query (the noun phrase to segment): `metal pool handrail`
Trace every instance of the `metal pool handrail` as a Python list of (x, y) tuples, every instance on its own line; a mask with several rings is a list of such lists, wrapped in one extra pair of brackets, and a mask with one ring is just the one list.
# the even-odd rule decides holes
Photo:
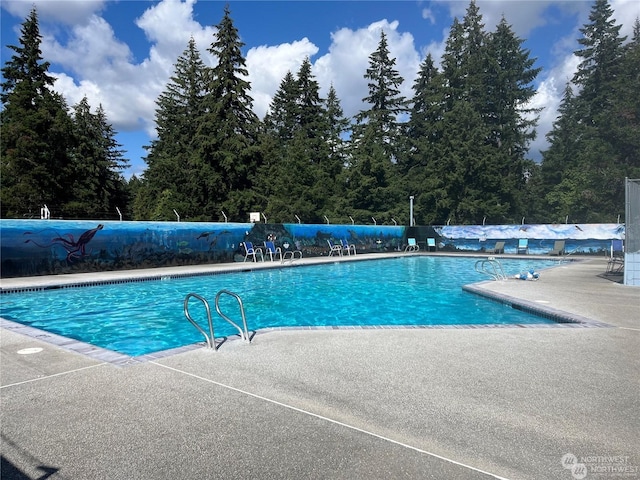
[(288, 260), (292, 263), (296, 258), (296, 253), (299, 254), (299, 258), (302, 259), (303, 255), (301, 251), (300, 250), (297, 250), (293, 251), (285, 251), (283, 256), (281, 260), (281, 264)]
[(487, 259), (479, 260), (475, 263), (475, 270), (476, 272), (485, 274), (491, 277), (495, 280), (505, 280), (506, 276), (499, 261), (492, 257), (488, 257)]
[[(215, 342), (213, 322), (209, 305), (205, 298), (195, 293), (190, 293), (186, 295), (184, 302), (184, 312), (185, 316), (190, 323), (205, 337), (208, 347), (217, 350)], [(204, 330), (191, 316), (188, 309), (189, 301), (191, 297), (198, 299), (204, 304), (206, 310), (210, 336)]]
[[(209, 304), (205, 298), (195, 293), (190, 293), (186, 295), (184, 302), (184, 313), (187, 320), (205, 337), (208, 348), (215, 350), (226, 340), (225, 336), (220, 343), (216, 345), (215, 338), (213, 321)], [(248, 332), (244, 307), (241, 298), (236, 294), (227, 290), (220, 290), (216, 296), (215, 301), (216, 312), (225, 320), (237, 329), (242, 339), (250, 343), (251, 339)], [(244, 330), (234, 322), (220, 310), (219, 299), (224, 294), (230, 295), (236, 299), (240, 307)], [(205, 307), (209, 329), (209, 334), (192, 318), (189, 312), (189, 301), (192, 297), (201, 301)]]
[[(233, 326), (238, 330), (242, 339), (250, 343), (251, 340), (249, 336), (247, 326), (245, 313), (243, 303), (239, 295), (235, 293), (228, 290), (222, 290), (217, 293), (215, 300), (215, 305), (217, 313), (225, 320)], [(224, 294), (234, 297), (237, 301), (239, 305), (241, 313), (243, 325), (243, 330), (234, 322), (221, 311), (219, 305), (219, 298)]]

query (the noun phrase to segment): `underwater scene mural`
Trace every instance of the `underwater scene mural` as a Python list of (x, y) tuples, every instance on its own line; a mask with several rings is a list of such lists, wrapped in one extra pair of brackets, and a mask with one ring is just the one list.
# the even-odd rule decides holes
[(356, 246), (358, 251), (365, 252), (398, 250), (402, 247), (404, 227), (387, 226), (227, 223), (86, 221), (58, 220), (0, 220), (1, 277), (11, 277), (118, 270), (244, 261), (242, 242), (249, 241), (261, 248), (266, 240), (271, 240), (284, 251), (301, 251), (304, 256), (329, 255), (328, 240), (339, 242), (343, 239)]
[(329, 255), (329, 240), (338, 243), (342, 240), (355, 247), (358, 253), (403, 251), (409, 238), (415, 238), (421, 249), (427, 249), (426, 238), (435, 238), (437, 250), (445, 252), (482, 252), (494, 247), (496, 241), (505, 241), (505, 253), (516, 253), (519, 240), (527, 238), (529, 254), (545, 254), (552, 250), (555, 240), (565, 240), (565, 253), (598, 254), (609, 251), (612, 239), (624, 239), (624, 225), (614, 224), (547, 225), (457, 226), (422, 226), (416, 227), (379, 225), (287, 224), (179, 222), (145, 222), (49, 220), (0, 220), (0, 276), (4, 278), (26, 276), (105, 271), (243, 261), (245, 253), (241, 243), (247, 241), (258, 247), (263, 247), (265, 241), (272, 241), (284, 251), (300, 251), (304, 257)]
[(232, 261), (234, 251), (243, 240), (251, 224), (216, 223), (139, 222), (48, 220), (2, 220), (0, 224), (1, 230), (1, 276), (6, 277), (146, 268)]

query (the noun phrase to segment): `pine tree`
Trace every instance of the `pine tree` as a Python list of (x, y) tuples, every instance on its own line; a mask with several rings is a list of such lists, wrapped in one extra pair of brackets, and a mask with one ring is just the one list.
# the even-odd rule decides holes
[(497, 147), (508, 150), (514, 161), (522, 161), (527, 152), (530, 141), (534, 139), (539, 110), (526, 106), (536, 93), (533, 83), (542, 68), (532, 68), (536, 60), (529, 57), (530, 52), (522, 47), (524, 40), (517, 37), (503, 17), (494, 33), (489, 36), (487, 47), (488, 70), (485, 107), (482, 112), (491, 130), (490, 142)]
[(207, 193), (206, 203), (200, 207), (209, 215), (214, 216), (222, 208), (235, 217), (246, 217), (249, 211), (253, 210), (257, 201), (253, 193), (253, 186), (256, 181), (255, 172), (262, 166), (257, 143), (259, 126), (259, 121), (252, 109), (253, 101), (249, 94), (250, 84), (246, 79), (248, 73), (245, 60), (241, 51), (243, 44), (240, 40), (238, 32), (231, 19), (229, 7), (226, 5), (223, 18), (218, 25), (214, 40), (208, 50), (217, 59), (217, 63), (211, 70), (207, 80), (204, 102), (206, 113), (203, 117), (198, 130), (199, 153), (203, 164), (203, 178), (211, 180), (206, 187)]
[[(329, 129), (325, 140), (329, 151), (328, 158), (323, 167), (323, 171), (331, 181), (331, 188), (330, 195), (334, 197), (327, 202), (327, 215), (342, 221), (348, 221), (345, 212), (346, 206), (344, 202), (345, 190), (345, 165), (347, 161), (348, 153), (347, 154), (348, 146), (343, 137), (350, 128), (350, 122), (345, 116), (335, 89), (331, 84), (325, 102), (326, 118), (326, 122)], [(329, 211), (331, 207), (334, 211)]]
[[(410, 175), (411, 179), (420, 178), (423, 184), (412, 188), (423, 193), (418, 198), (416, 212), (427, 211), (427, 221), (445, 221), (451, 218), (460, 223), (476, 222), (487, 219), (492, 222), (513, 221), (524, 208), (522, 191), (526, 184), (525, 172), (531, 163), (525, 159), (530, 142), (535, 136), (534, 128), (537, 123), (537, 111), (526, 106), (535, 93), (532, 82), (541, 69), (533, 68), (534, 61), (503, 18), (493, 34), (487, 34), (476, 1), (471, 1), (462, 22), (454, 19), (443, 57), (442, 73), (438, 74), (428, 62), (420, 71), (407, 137), (412, 141), (409, 162), (405, 167), (406, 172), (417, 168), (422, 175)], [(469, 144), (468, 139), (473, 139), (474, 147)], [(427, 163), (431, 157), (435, 162)]]
[(485, 89), (486, 81), (485, 75), (487, 66), (486, 51), (485, 45), (487, 38), (479, 9), (473, 0), (469, 4), (462, 22), (454, 19), (446, 44), (442, 62), (442, 70), (448, 86), (447, 103), (447, 110), (451, 110), (455, 102), (460, 100), (470, 102), (475, 109), (479, 110), (483, 108), (486, 98), (486, 93)]
[(270, 105), (269, 111), (265, 118), (265, 129), (269, 138), (263, 139), (263, 148), (270, 144), (272, 150), (266, 154), (268, 170), (263, 171), (264, 176), (262, 180), (264, 196), (269, 199), (266, 209), (268, 218), (290, 221), (297, 215), (308, 221), (319, 221), (322, 217), (322, 213), (331, 208), (329, 203), (335, 193), (335, 180), (330, 167), (331, 144), (329, 140), (331, 132), (324, 100), (320, 98), (319, 86), (312, 73), (310, 58), (305, 58), (296, 76), (287, 71)]
[(123, 155), (127, 152), (122, 150), (122, 146), (116, 139), (116, 132), (111, 124), (108, 120), (106, 114), (102, 105), (99, 105), (95, 114), (96, 120), (99, 127), (100, 139), (103, 155), (101, 158), (98, 180), (99, 187), (102, 192), (100, 195), (105, 197), (105, 207), (107, 212), (112, 213), (116, 212), (116, 206), (127, 211), (128, 205), (131, 200), (127, 184), (122, 172), (131, 165)]
[(368, 95), (362, 99), (369, 105), (368, 109), (360, 111), (355, 117), (356, 123), (352, 128), (351, 149), (347, 174), (347, 197), (354, 216), (366, 222), (373, 216), (382, 220), (400, 200), (395, 179), (396, 165), (401, 147), (401, 128), (398, 117), (407, 110), (407, 101), (400, 93), (400, 87), (404, 80), (395, 68), (396, 58), (391, 58), (385, 33), (381, 32), (377, 49), (369, 57), (369, 65), (364, 76), (368, 81)]
[(613, 100), (610, 130), (611, 144), (615, 147), (618, 158), (618, 164), (621, 170), (619, 177), (623, 175), (628, 178), (640, 178), (640, 96), (638, 92), (640, 88), (640, 19), (636, 18), (633, 28), (633, 35), (631, 41), (623, 47), (623, 53), (620, 63), (620, 73), (614, 83), (616, 94)]
[(429, 172), (428, 185), (432, 191), (429, 200), (435, 213), (434, 217), (441, 221), (454, 221), (458, 223), (480, 222), (484, 216), (500, 219), (508, 213), (511, 205), (501, 199), (503, 188), (499, 165), (506, 160), (490, 148), (490, 131), (484, 113), (487, 107), (488, 59), (487, 36), (479, 9), (472, 0), (461, 23), (454, 19), (443, 57), (442, 68), (442, 91), (440, 101), (443, 107), (439, 129), (441, 133), (434, 147), (437, 155), (435, 164)]
[[(526, 159), (530, 143), (535, 137), (539, 110), (527, 106), (536, 92), (532, 83), (542, 69), (533, 67), (535, 59), (530, 58), (530, 52), (522, 47), (523, 40), (517, 37), (503, 17), (495, 32), (489, 35), (486, 47), (487, 70), (484, 106), (481, 110), (483, 118), (490, 130), (488, 141), (495, 151), (495, 161), (501, 179), (500, 190), (497, 194), (500, 204), (510, 204), (509, 216), (513, 219), (526, 213), (526, 206), (523, 202), (522, 193), (527, 181), (524, 174), (529, 163)], [(492, 221), (504, 221), (508, 218), (493, 218)]]
[(326, 160), (329, 154), (326, 139), (328, 135), (329, 128), (327, 123), (324, 100), (320, 98), (320, 87), (311, 70), (311, 64), (310, 59), (306, 56), (297, 74), (297, 89), (299, 93), (298, 99), (299, 111), (299, 124), (301, 136), (304, 140), (306, 149), (308, 149), (311, 163), (317, 166), (321, 166)]
[(619, 158), (620, 165), (623, 170), (621, 174), (628, 178), (640, 178), (640, 96), (638, 92), (640, 88), (640, 19), (636, 18), (634, 25), (632, 40), (625, 46), (620, 66), (620, 74), (615, 83), (617, 94), (614, 99), (612, 122), (611, 142), (616, 148)]
[(577, 41), (583, 48), (574, 52), (576, 56), (582, 59), (572, 81), (579, 89), (581, 115), (586, 123), (593, 123), (597, 118), (602, 116), (603, 111), (608, 112), (610, 94), (613, 83), (620, 73), (620, 60), (623, 52), (621, 47), (626, 38), (619, 36), (621, 25), (616, 25), (613, 16), (613, 12), (607, 0), (596, 0), (589, 17), (590, 22), (580, 29), (583, 36)]
[[(429, 224), (437, 222), (436, 203), (442, 195), (441, 187), (436, 171), (436, 165), (440, 157), (438, 149), (443, 136), (442, 128), (445, 100), (444, 78), (435, 65), (432, 57), (429, 53), (423, 61), (413, 86), (414, 95), (411, 101), (410, 118), (406, 126), (403, 153), (399, 158), (398, 163), (401, 184), (404, 188), (404, 197), (413, 195), (415, 199), (414, 217), (418, 223)], [(408, 218), (409, 212), (402, 212), (402, 218)], [(446, 221), (445, 217), (440, 223)]]
[(580, 175), (586, 174), (577, 203), (584, 212), (583, 217), (587, 221), (611, 221), (620, 213), (624, 213), (624, 177), (629, 171), (624, 164), (624, 160), (619, 153), (619, 147), (614, 141), (616, 111), (615, 107), (620, 93), (628, 88), (625, 83), (638, 86), (638, 80), (631, 77), (621, 78), (623, 56), (625, 51), (622, 46), (626, 38), (619, 35), (621, 25), (616, 25), (612, 10), (607, 0), (596, 0), (590, 13), (589, 22), (580, 30), (583, 36), (578, 41), (583, 48), (573, 53), (582, 60), (572, 80), (578, 90), (576, 103), (584, 134), (581, 138), (582, 151), (579, 157), (582, 168)]
[(71, 200), (62, 207), (65, 215), (77, 218), (102, 218), (106, 216), (115, 214), (115, 207), (119, 204), (123, 208), (125, 185), (120, 172), (128, 166), (119, 145), (115, 139), (115, 133), (112, 127), (108, 122), (103, 107), (99, 106), (95, 114), (92, 113), (86, 96), (74, 108), (73, 123), (74, 145), (72, 151), (73, 162), (72, 167), (74, 181), (71, 187)]
[(288, 71), (282, 80), (269, 106), (269, 109), (264, 119), (264, 128), (266, 132), (276, 138), (281, 144), (285, 145), (291, 141), (294, 137), (295, 131), (300, 127), (299, 123), (300, 111), (299, 99), (300, 95), (298, 82), (292, 73)]
[(435, 208), (435, 218), (461, 224), (480, 223), (483, 217), (494, 218), (503, 218), (509, 210), (510, 205), (504, 203), (500, 197), (502, 179), (498, 167), (499, 163), (495, 161), (495, 153), (491, 146), (487, 144), (488, 129), (484, 121), (471, 102), (459, 101), (454, 104), (453, 110), (444, 114), (442, 124), (442, 139), (437, 143), (438, 155), (434, 167), (430, 172)]
[(392, 183), (392, 165), (380, 140), (380, 133), (373, 125), (364, 124), (361, 129), (357, 151), (353, 156), (347, 172), (346, 197), (353, 212), (352, 216), (362, 222), (368, 223), (372, 216), (381, 219), (382, 215), (387, 213), (390, 208), (395, 202), (391, 196), (390, 187)]
[(483, 107), (487, 101), (488, 93), (486, 89), (487, 81), (486, 75), (487, 63), (487, 34), (484, 29), (484, 25), (482, 22), (482, 16), (474, 0), (471, 0), (462, 23), (462, 29), (464, 33), (464, 40), (462, 43), (462, 49), (461, 72), (464, 84), (463, 93), (463, 99), (468, 100), (474, 108), (481, 112)]
[[(208, 196), (206, 180), (203, 176), (203, 166), (197, 151), (196, 134), (198, 123), (205, 113), (203, 102), (207, 69), (201, 58), (194, 39), (190, 38), (187, 48), (177, 59), (173, 75), (166, 87), (156, 101), (156, 121), (157, 139), (152, 141), (145, 160), (148, 165), (138, 191), (135, 204), (135, 218), (140, 219), (170, 220), (175, 218), (174, 208), (186, 219), (210, 219), (202, 216), (201, 205), (206, 204)], [(163, 193), (166, 198), (170, 191), (173, 205), (159, 206), (158, 200)]]
[(345, 142), (342, 135), (349, 130), (349, 121), (345, 116), (335, 89), (333, 85), (331, 85), (325, 101), (326, 109), (326, 117), (329, 130), (326, 140), (329, 146), (330, 154), (331, 171), (335, 174), (339, 173), (344, 165), (345, 161)]
[(383, 150), (389, 161), (394, 162), (397, 156), (397, 144), (399, 136), (399, 129), (398, 116), (407, 110), (406, 100), (400, 93), (399, 89), (404, 80), (395, 68), (396, 58), (391, 58), (385, 33), (382, 30), (377, 50), (369, 56), (369, 65), (364, 76), (368, 81), (369, 94), (362, 100), (369, 105), (368, 109), (360, 111), (355, 117), (357, 123), (354, 127), (353, 133), (357, 151), (358, 145), (366, 136), (368, 141), (376, 142)]
[(455, 102), (464, 98), (464, 88), (465, 76), (463, 72), (463, 65), (464, 57), (463, 53), (464, 33), (463, 26), (457, 18), (454, 18), (449, 34), (445, 43), (445, 49), (442, 58), (441, 66), (444, 83), (447, 89), (445, 100), (444, 111), (451, 111)]
[[(297, 81), (291, 71), (287, 71), (274, 95), (264, 119), (263, 135), (261, 137), (261, 146), (264, 163), (258, 175), (259, 182), (258, 189), (261, 196), (265, 200), (264, 205), (265, 215), (273, 222), (288, 222), (293, 220), (293, 214), (304, 215), (308, 209), (301, 213), (299, 206), (293, 206), (288, 200), (290, 188), (305, 180), (300, 171), (298, 161), (291, 152), (293, 141), (299, 128), (300, 109), (299, 100), (300, 93)], [(299, 197), (299, 192), (295, 193), (291, 198)]]
[(290, 153), (300, 160), (305, 161), (300, 167), (308, 172), (303, 176), (309, 178), (308, 190), (303, 183), (301, 196), (307, 197), (310, 204), (313, 208), (313, 215), (304, 215), (314, 221), (320, 221), (323, 215), (332, 209), (331, 201), (335, 192), (336, 179), (330, 167), (329, 160), (331, 151), (329, 142), (330, 128), (327, 115), (325, 100), (320, 97), (320, 87), (312, 72), (312, 66), (310, 60), (307, 56), (303, 61), (297, 75), (299, 115), (299, 123), (300, 127), (294, 139), (293, 148)]
[(61, 207), (69, 198), (71, 178), (76, 173), (70, 171), (69, 147), (72, 136), (72, 127), (65, 100), (51, 89), (55, 81), (48, 73), (49, 63), (42, 61), (40, 46), (41, 40), (36, 9), (34, 7), (21, 27), (20, 46), (8, 45), (15, 53), (2, 69), (3, 78), (1, 98), (3, 106), (0, 116), (1, 137), (0, 144), (1, 169), (0, 174), (0, 198), (2, 202), (2, 216), (17, 216), (36, 215), (45, 203), (54, 215), (61, 213)]
[[(429, 53), (421, 64), (419, 72), (413, 86), (414, 95), (411, 102), (410, 117), (406, 130), (408, 137), (417, 142), (425, 140), (429, 140), (433, 142), (438, 140), (439, 136), (435, 127), (442, 118), (443, 112), (443, 89), (442, 78), (436, 66), (430, 53)], [(420, 152), (415, 143), (409, 147), (415, 150), (413, 151)]]
[(638, 173), (638, 169), (633, 167), (633, 158), (637, 158), (637, 141), (627, 142), (623, 139), (637, 137), (637, 116), (620, 103), (621, 98), (628, 99), (632, 106), (638, 89), (637, 65), (627, 65), (624, 61), (628, 49), (622, 46), (625, 38), (619, 36), (620, 28), (612, 18), (614, 13), (606, 0), (596, 0), (589, 17), (590, 22), (580, 30), (583, 35), (578, 41), (583, 48), (573, 53), (582, 60), (572, 80), (576, 93), (564, 107), (550, 137), (551, 143), (548, 151), (543, 152), (542, 181), (547, 190), (546, 198), (555, 215), (583, 222), (596, 222), (611, 221), (624, 211), (624, 178), (629, 174)]
[(533, 181), (539, 193), (538, 197), (546, 199), (541, 209), (548, 212), (546, 221), (559, 222), (568, 219), (568, 215), (574, 215), (578, 214), (576, 203), (579, 197), (580, 181), (584, 181), (579, 160), (581, 148), (580, 144), (581, 132), (583, 126), (579, 121), (573, 91), (571, 85), (567, 84), (564, 91), (563, 98), (558, 109), (558, 115), (551, 130), (546, 137), (550, 145), (544, 153), (539, 177), (534, 177)]

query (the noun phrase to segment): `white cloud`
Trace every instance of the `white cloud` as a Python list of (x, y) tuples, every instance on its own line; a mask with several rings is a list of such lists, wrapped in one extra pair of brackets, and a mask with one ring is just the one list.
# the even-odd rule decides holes
[[(555, 17), (550, 17), (548, 8), (552, 5), (561, 10), (566, 14), (570, 14), (580, 11), (588, 11), (592, 2), (583, 0), (559, 2), (552, 0), (533, 0), (527, 1), (505, 0), (477, 0), (476, 3), (486, 31), (493, 31), (503, 16), (519, 37), (525, 38), (536, 28), (555, 21)], [(465, 15), (470, 2), (438, 0), (449, 6), (449, 12), (452, 18), (457, 17), (461, 22)]]
[(442, 57), (445, 51), (446, 47), (446, 41), (449, 35), (450, 28), (448, 28), (442, 32), (442, 41), (433, 41), (423, 48), (422, 55), (426, 59), (427, 54), (431, 54), (433, 60), (436, 67), (440, 68), (441, 64)]
[(405, 80), (401, 88), (402, 94), (408, 97), (412, 95), (411, 88), (419, 67), (420, 60), (411, 34), (398, 32), (399, 23), (382, 20), (359, 30), (339, 29), (331, 34), (332, 41), (326, 54), (314, 61), (313, 57), (320, 50), (306, 38), (299, 41), (273, 46), (263, 46), (252, 48), (247, 53), (247, 67), (249, 71), (252, 89), (251, 94), (254, 100), (254, 111), (262, 118), (287, 71), (296, 75), (304, 58), (308, 56), (312, 61), (312, 71), (320, 86), (322, 96), (326, 95), (333, 84), (346, 117), (351, 117), (365, 107), (361, 99), (368, 94), (367, 82), (364, 75), (368, 66), (369, 57), (378, 47), (381, 30), (386, 33), (390, 57), (396, 59), (396, 69)]
[(177, 58), (187, 47), (189, 39), (192, 36), (206, 64), (210, 65), (215, 61), (207, 51), (213, 41), (216, 30), (214, 27), (203, 27), (193, 19), (193, 7), (197, 0), (163, 0), (145, 11), (143, 15), (134, 22), (142, 30), (152, 46), (150, 53), (150, 61), (161, 62), (165, 63), (165, 69), (173, 74), (173, 67)]
[(549, 145), (546, 137), (558, 115), (558, 109), (567, 83), (571, 81), (579, 63), (579, 59), (573, 53), (577, 46), (576, 39), (579, 34), (577, 25), (572, 33), (560, 39), (554, 46), (552, 52), (552, 63), (540, 74), (536, 93), (529, 105), (534, 108), (542, 108), (539, 118), (537, 130), (538, 134), (536, 139), (532, 143), (530, 147), (530, 157), (537, 161), (541, 160), (540, 152), (546, 150)]
[[(174, 71), (176, 59), (187, 49), (189, 38), (193, 36), (205, 62), (211, 65), (212, 57), (206, 50), (210, 45), (215, 31), (213, 27), (203, 27), (193, 20), (193, 1), (165, 0), (149, 7), (141, 17), (131, 22), (143, 31), (150, 43), (147, 58), (136, 64), (129, 46), (118, 39), (110, 25), (101, 17), (96, 14), (89, 14), (83, 20), (70, 26), (64, 43), (58, 42), (45, 28), (40, 30), (43, 35), (42, 51), (45, 58), (62, 68), (62, 73), (51, 70), (51, 74), (58, 78), (54, 88), (66, 97), (70, 107), (86, 96), (93, 108), (102, 105), (109, 120), (117, 131), (127, 131), (143, 128), (150, 137), (154, 136), (155, 100), (164, 89)], [(79, 7), (85, 6), (83, 2), (61, 2)]]
[(95, 13), (102, 11), (107, 0), (2, 0), (2, 7), (15, 16), (23, 18), (27, 17), (33, 7), (36, 7), (39, 22), (57, 22), (68, 25), (74, 25), (83, 23)]
[(422, 18), (428, 20), (429, 20), (432, 25), (436, 22), (435, 16), (432, 10), (428, 8), (424, 8), (422, 11)]
[(617, 24), (622, 25), (620, 32), (620, 36), (627, 36), (628, 41), (633, 36), (633, 26), (636, 19), (640, 18), (640, 3), (636, 0), (610, 0), (611, 7), (614, 11), (614, 17), (616, 20)]
[[(72, 70), (84, 79), (99, 72), (101, 80), (110, 82), (114, 80), (113, 76), (118, 73), (118, 69), (129, 66), (132, 58), (131, 52), (128, 46), (115, 38), (111, 27), (105, 20), (100, 17), (92, 15), (85, 24), (76, 25), (72, 28), (70, 38), (64, 46), (47, 34), (43, 43), (43, 50), (46, 49), (46, 56), (51, 62)], [(107, 77), (102, 76), (107, 73)]]
[(537, 138), (530, 144), (529, 157), (537, 161), (541, 159), (540, 152), (546, 150), (549, 145), (545, 137), (546, 133), (550, 131), (557, 116), (557, 110), (560, 103), (562, 93), (564, 86), (560, 87), (553, 76), (546, 80), (541, 82), (535, 95), (527, 107), (540, 109), (537, 133)]
[(414, 43), (413, 36), (409, 33), (402, 33), (398, 31), (398, 21), (390, 22), (382, 20), (355, 31), (345, 28), (332, 33), (332, 42), (328, 53), (317, 60), (314, 65), (314, 73), (320, 84), (324, 95), (328, 92), (329, 86), (333, 84), (344, 111), (345, 116), (350, 117), (368, 107), (362, 102), (362, 98), (368, 95), (367, 80), (363, 77), (369, 65), (369, 56), (378, 48), (381, 30), (386, 33), (389, 53), (391, 58), (396, 60), (395, 68), (404, 79), (401, 89), (401, 94), (407, 97), (413, 96), (411, 88), (419, 68), (420, 59)]
[(318, 48), (305, 37), (301, 40), (274, 46), (261, 46), (252, 48), (247, 52), (246, 59), (247, 68), (251, 85), (251, 95), (254, 100), (254, 112), (262, 119), (266, 113), (273, 96), (278, 89), (282, 80), (288, 71), (295, 75), (299, 70), (306, 56), (310, 58), (318, 52)]

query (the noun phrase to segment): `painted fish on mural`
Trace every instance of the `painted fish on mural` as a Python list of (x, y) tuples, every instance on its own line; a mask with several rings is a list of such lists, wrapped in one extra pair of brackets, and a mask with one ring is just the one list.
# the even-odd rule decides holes
[(227, 230), (223, 230), (219, 232), (215, 231), (206, 231), (199, 234), (195, 239), (198, 240), (203, 240), (207, 242), (210, 251), (215, 248), (221, 236), (225, 235), (229, 235), (233, 232)]

